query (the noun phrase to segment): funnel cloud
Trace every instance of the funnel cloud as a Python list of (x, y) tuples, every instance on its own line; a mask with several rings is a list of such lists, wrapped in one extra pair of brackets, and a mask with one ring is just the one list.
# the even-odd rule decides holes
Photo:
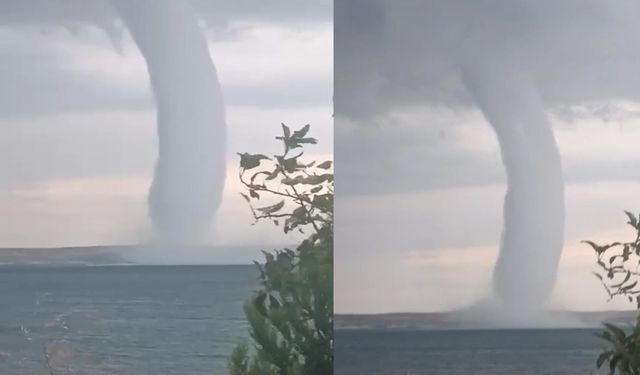
[(159, 146), (154, 178), (149, 195), (149, 215), (159, 238), (162, 242), (196, 243), (207, 229), (216, 210), (220, 206), (225, 174), (225, 139), (226, 135), (223, 99), (215, 68), (211, 59), (205, 38), (187, 2), (172, 0), (112, 0), (113, 4), (124, 21), (147, 63), (150, 80), (156, 102)]
[(507, 190), (504, 202), (504, 226), (499, 255), (495, 266), (493, 278), (494, 292), (505, 305), (512, 308), (536, 308), (544, 304), (553, 289), (563, 244), (564, 218), (564, 188), (560, 156), (549, 121), (542, 106), (537, 92), (526, 78), (519, 77), (507, 67), (499, 69), (495, 65), (487, 68), (471, 68), (465, 72), (465, 82), (497, 136), (507, 177)]

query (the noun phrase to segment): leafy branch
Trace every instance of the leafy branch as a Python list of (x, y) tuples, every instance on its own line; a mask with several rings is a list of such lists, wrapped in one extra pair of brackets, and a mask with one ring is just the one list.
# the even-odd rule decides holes
[(600, 272), (594, 272), (595, 276), (600, 280), (608, 294), (610, 300), (617, 296), (624, 296), (631, 302), (635, 301), (637, 307), (640, 308), (640, 287), (638, 277), (640, 274), (640, 218), (629, 212), (624, 211), (629, 220), (627, 224), (634, 228), (636, 232), (635, 239), (629, 242), (615, 242), (603, 245), (599, 245), (591, 241), (582, 241), (590, 246), (595, 252), (597, 256), (597, 264), (600, 268)]
[[(275, 155), (271, 158), (262, 154), (239, 153), (240, 161), (239, 180), (247, 189), (247, 193), (240, 193), (249, 204), (255, 223), (262, 219), (271, 219), (275, 225), (280, 225), (279, 219), (284, 218), (284, 229), (285, 233), (295, 230), (304, 233), (304, 227), (309, 226), (317, 233), (322, 225), (333, 221), (333, 175), (330, 171), (332, 167), (332, 161), (325, 161), (316, 165), (315, 161), (306, 164), (300, 160), (304, 153), (301, 151), (293, 155), (294, 150), (301, 148), (305, 144), (317, 144), (317, 139), (307, 136), (310, 126), (306, 125), (300, 129), (292, 132), (286, 125), (282, 123), (282, 135), (275, 138), (282, 141), (284, 148), (282, 154)], [(280, 201), (274, 204), (260, 207), (254, 206), (265, 193), (281, 197)], [(297, 206), (289, 212), (284, 212), (286, 200), (292, 202)]]

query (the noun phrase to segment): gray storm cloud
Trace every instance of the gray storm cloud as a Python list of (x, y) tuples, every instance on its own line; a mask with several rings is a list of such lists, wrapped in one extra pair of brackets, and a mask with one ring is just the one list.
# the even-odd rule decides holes
[(220, 87), (204, 36), (187, 2), (172, 0), (113, 0), (114, 5), (123, 19), (146, 61), (156, 103), (159, 142), (158, 159), (149, 197), (149, 214), (157, 233), (163, 241), (186, 243), (197, 241), (206, 230), (213, 215), (220, 205), (225, 173), (225, 147), (226, 133), (223, 100)]
[[(189, 3), (203, 22), (210, 26), (228, 26), (231, 21), (244, 20), (275, 22), (289, 22), (293, 20), (308, 22), (325, 22), (332, 14), (332, 2), (327, 0), (275, 0), (267, 2), (255, 0), (239, 0), (235, 1), (219, 0), (183, 0)], [(0, 2), (0, 24), (53, 24), (70, 26), (82, 23), (97, 25), (104, 28), (112, 24), (117, 16), (108, 0), (30, 0), (14, 1), (10, 0)]]
[(508, 185), (504, 203), (504, 224), (500, 252), (494, 271), (494, 292), (506, 307), (537, 309), (544, 305), (553, 288), (563, 243), (564, 219), (564, 193), (561, 160), (547, 113), (558, 108), (593, 102), (625, 99), (637, 101), (640, 95), (640, 55), (636, 47), (640, 41), (640, 5), (629, 1), (535, 1), (531, 0), (437, 1), (340, 0), (336, 2), (335, 37), (335, 97), (337, 138), (336, 159), (345, 161), (354, 156), (340, 146), (340, 118), (365, 124), (392, 111), (412, 106), (446, 106), (452, 108), (479, 108), (494, 131), (499, 143)]

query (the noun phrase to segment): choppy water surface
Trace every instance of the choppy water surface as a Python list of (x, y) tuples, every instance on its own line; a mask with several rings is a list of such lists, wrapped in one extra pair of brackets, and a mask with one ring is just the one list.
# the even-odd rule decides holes
[(478, 330), (456, 331), (337, 331), (335, 335), (336, 375), (531, 375), (581, 375), (598, 374), (595, 370), (595, 361), (600, 351), (601, 343), (592, 330), (570, 329), (556, 329), (552, 330)]
[(246, 337), (247, 328), (242, 309), (243, 304), (249, 294), (257, 285), (257, 272), (253, 266), (160, 266), (50, 267), (30, 267), (2, 266), (0, 272), (0, 375), (43, 374), (46, 355), (57, 374), (117, 375), (142, 374), (226, 374), (226, 364), (234, 345)]

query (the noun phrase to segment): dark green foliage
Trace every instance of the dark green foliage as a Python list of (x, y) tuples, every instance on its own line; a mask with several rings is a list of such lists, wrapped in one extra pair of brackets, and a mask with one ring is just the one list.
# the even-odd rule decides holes
[[(329, 375), (333, 373), (333, 174), (329, 171), (333, 165), (331, 161), (304, 163), (300, 159), (302, 151), (292, 157), (291, 150), (302, 148), (304, 144), (316, 144), (316, 139), (307, 137), (309, 125), (293, 132), (283, 124), (283, 136), (277, 137), (284, 144), (284, 153), (270, 158), (263, 155), (240, 154), (240, 180), (249, 192), (241, 195), (249, 202), (255, 221), (270, 220), (277, 226), (282, 225), (284, 232), (298, 231), (306, 236), (296, 248), (264, 252), (265, 260), (262, 264), (256, 262), (260, 274), (261, 288), (253, 294), (245, 306), (245, 313), (250, 326), (251, 345), (241, 344), (234, 350), (229, 366), (231, 375)], [(252, 203), (268, 197), (280, 198), (277, 202), (254, 208)]]
[[(640, 220), (630, 212), (625, 212), (629, 220), (627, 223), (635, 230), (635, 239), (630, 242), (616, 242), (609, 244), (599, 245), (591, 241), (582, 241), (592, 247), (597, 257), (597, 263), (602, 272), (593, 273), (602, 283), (608, 294), (610, 299), (619, 296), (627, 298), (629, 302), (634, 302), (637, 308), (640, 308), (640, 288), (638, 288), (640, 259)], [(609, 374), (634, 375), (640, 375), (640, 316), (630, 331), (626, 332), (621, 328), (611, 324), (604, 324), (606, 330), (597, 335), (605, 341), (607, 346), (603, 353), (598, 357), (596, 364), (599, 369), (606, 364), (609, 370)]]
[(640, 375), (640, 322), (637, 321), (632, 331), (628, 335), (623, 329), (611, 324), (604, 324), (607, 330), (597, 335), (607, 342), (608, 348), (597, 358), (597, 367), (600, 368), (608, 362), (609, 374), (615, 374), (630, 375)]

